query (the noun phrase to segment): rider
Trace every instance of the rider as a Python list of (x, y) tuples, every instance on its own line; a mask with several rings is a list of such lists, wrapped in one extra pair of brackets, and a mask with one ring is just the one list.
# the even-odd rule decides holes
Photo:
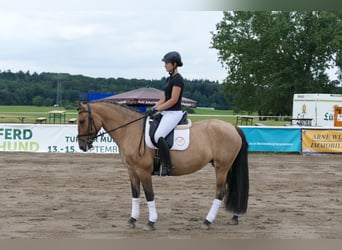
[(182, 76), (178, 71), (178, 67), (181, 67), (183, 65), (180, 54), (175, 51), (171, 51), (164, 56), (162, 60), (165, 64), (165, 68), (169, 75), (164, 86), (164, 94), (158, 102), (150, 109), (149, 114), (153, 114), (158, 111), (162, 111), (162, 118), (158, 127), (155, 133), (154, 139), (157, 143), (160, 153), (161, 159), (163, 163), (163, 166), (161, 175), (164, 176), (168, 175), (172, 175), (172, 165), (170, 157), (169, 146), (165, 139), (168, 134), (174, 129), (182, 118), (183, 112), (181, 109), (181, 102), (183, 93), (184, 85), (184, 81)]

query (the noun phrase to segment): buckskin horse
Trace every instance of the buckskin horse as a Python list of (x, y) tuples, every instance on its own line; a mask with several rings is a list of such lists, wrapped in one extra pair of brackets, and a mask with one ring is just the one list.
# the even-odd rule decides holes
[[(194, 173), (210, 163), (214, 166), (216, 177), (216, 193), (211, 207), (201, 227), (209, 230), (223, 201), (226, 210), (238, 215), (246, 212), (248, 204), (249, 181), (248, 168), (248, 144), (244, 135), (240, 128), (229, 123), (215, 119), (209, 119), (192, 123), (190, 134), (190, 144), (185, 151), (170, 151), (173, 168), (173, 176), (179, 176)], [(142, 185), (147, 203), (149, 214), (149, 218), (144, 230), (155, 230), (155, 224), (157, 220), (157, 213), (152, 182), (153, 160), (155, 153), (155, 149), (141, 146), (144, 136), (144, 114), (119, 104), (102, 101), (87, 103), (78, 102), (79, 115), (78, 120), (78, 142), (80, 150), (85, 151), (90, 149), (95, 138), (99, 136), (98, 132), (102, 128), (109, 134), (119, 147), (119, 154), (124, 164), (127, 168), (131, 186), (132, 198), (132, 206), (131, 215), (127, 223), (128, 227), (135, 228), (136, 222), (140, 214), (140, 189)], [(172, 177), (160, 177), (164, 178), (174, 178)]]

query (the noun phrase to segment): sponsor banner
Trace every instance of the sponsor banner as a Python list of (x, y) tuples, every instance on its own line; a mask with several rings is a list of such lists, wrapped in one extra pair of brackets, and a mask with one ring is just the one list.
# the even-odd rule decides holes
[[(77, 131), (77, 125), (41, 124), (0, 124), (0, 152), (41, 152), (64, 153), (74, 153), (83, 152), (78, 148)], [(119, 153), (119, 149), (117, 145), (107, 133), (106, 135), (96, 138), (93, 144), (94, 147), (88, 152), (92, 153)], [(105, 131), (101, 130), (100, 133)]]
[[(307, 129), (283, 127), (248, 127), (240, 126), (246, 136), (249, 146), (249, 152), (293, 152), (314, 153), (342, 153), (342, 130), (336, 129)], [(74, 153), (83, 152), (78, 148), (77, 131), (77, 125), (43, 124), (0, 124), (0, 152), (42, 152), (65, 153)], [(88, 153), (119, 153), (119, 149), (117, 145), (108, 134), (97, 138), (93, 144), (94, 147)]]
[(301, 141), (300, 137), (301, 135), (300, 128), (278, 127), (240, 127), (245, 134), (249, 145), (249, 151), (252, 152), (301, 152)]
[(315, 153), (342, 153), (342, 130), (332, 129), (302, 129), (302, 154)]

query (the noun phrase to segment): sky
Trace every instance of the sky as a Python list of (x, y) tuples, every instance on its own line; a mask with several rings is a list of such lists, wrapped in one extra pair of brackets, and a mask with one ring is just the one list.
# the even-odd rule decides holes
[[(210, 48), (212, 32), (216, 30), (216, 24), (223, 19), (223, 11), (201, 10), (194, 10), (186, 6), (166, 7), (147, 5), (141, 5), (142, 1), (109, 1), (105, 0), (89, 1), (64, 0), (54, 1), (38, 0), (32, 1), (8, 0), (0, 0), (1, 5), (0, 14), (0, 70), (16, 72), (20, 71), (34, 73), (50, 72), (76, 74), (94, 77), (116, 78), (159, 79), (168, 75), (161, 60), (167, 52), (177, 50), (182, 56), (184, 65), (179, 71), (186, 79), (204, 79), (222, 82), (227, 75), (226, 71), (218, 60), (217, 50)], [(169, 2), (170, 6), (184, 1), (173, 0)]]

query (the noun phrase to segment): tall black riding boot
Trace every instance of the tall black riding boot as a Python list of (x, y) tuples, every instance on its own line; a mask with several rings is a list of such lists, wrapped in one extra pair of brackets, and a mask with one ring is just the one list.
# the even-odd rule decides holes
[(168, 144), (165, 139), (166, 138), (160, 137), (157, 144), (159, 149), (161, 161), (163, 162), (163, 166), (161, 175), (164, 176), (168, 176), (172, 175), (172, 166), (170, 156), (169, 148)]

